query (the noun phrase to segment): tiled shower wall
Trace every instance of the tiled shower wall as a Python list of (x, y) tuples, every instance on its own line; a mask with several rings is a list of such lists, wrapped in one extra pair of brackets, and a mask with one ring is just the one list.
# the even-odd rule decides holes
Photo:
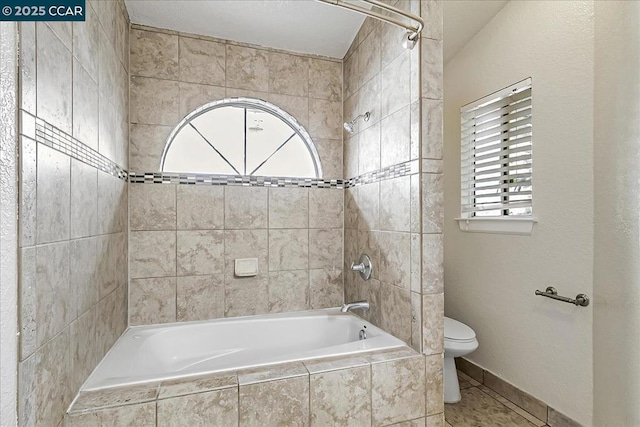
[(58, 426), (61, 422), (65, 411), (82, 383), (125, 328), (127, 315), (127, 234), (127, 183), (111, 173), (127, 166), (128, 118), (128, 16), (121, 1), (87, 2), (86, 22), (40, 23), (20, 23), (20, 203), (19, 207), (20, 295), (19, 425)]
[(426, 23), (417, 47), (410, 51), (404, 50), (399, 41), (404, 30), (367, 18), (344, 59), (344, 112), (346, 121), (369, 110), (372, 118), (367, 122), (359, 122), (355, 135), (345, 134), (344, 153), (344, 177), (348, 179), (404, 162), (410, 162), (412, 171), (404, 176), (367, 182), (345, 191), (345, 268), (362, 253), (370, 254), (374, 263), (373, 279), (365, 282), (356, 274), (345, 269), (345, 299), (370, 299), (373, 309), (362, 314), (375, 324), (404, 340), (427, 357), (427, 415), (443, 413), (442, 394), (443, 333), (442, 150), (442, 3), (438, 0), (408, 0), (396, 2), (397, 6), (421, 15)]
[[(337, 306), (343, 302), (342, 254), (343, 250), (343, 190), (339, 188), (278, 188), (272, 187), (134, 183), (130, 185), (130, 268), (130, 324), (143, 324), (216, 318)], [(130, 169), (136, 173), (157, 172), (168, 135), (184, 116), (201, 105), (226, 97), (248, 96), (272, 102), (294, 116), (308, 131), (317, 146), (326, 180), (342, 178), (342, 65), (339, 61), (248, 46), (222, 40), (134, 25), (131, 32), (131, 112)], [(255, 258), (259, 259), (259, 275), (251, 278), (238, 278), (233, 275), (234, 258)]]

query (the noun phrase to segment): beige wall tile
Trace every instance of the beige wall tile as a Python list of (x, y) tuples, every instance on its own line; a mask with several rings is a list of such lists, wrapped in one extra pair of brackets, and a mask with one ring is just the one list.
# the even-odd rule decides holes
[(313, 309), (327, 308), (340, 306), (344, 302), (343, 277), (341, 268), (334, 268), (332, 269), (319, 269), (309, 270), (309, 280), (310, 308)]
[(226, 86), (229, 88), (263, 91), (264, 92), (268, 91), (269, 78), (268, 57), (267, 52), (251, 48), (234, 45), (226, 45), (226, 52), (227, 57), (226, 68)]
[(422, 157), (432, 159), (442, 159), (443, 132), (443, 102), (439, 100), (422, 99), (423, 122), (422, 131)]
[(129, 151), (129, 167), (131, 171), (142, 172), (153, 172), (160, 171), (160, 163), (167, 139), (173, 128), (169, 126), (138, 124), (131, 123), (131, 129)]
[(131, 230), (174, 230), (176, 226), (176, 185), (156, 185), (130, 184), (129, 188), (130, 202), (130, 224)]
[(381, 74), (381, 79), (382, 83), (381, 90), (381, 98), (382, 102), (381, 107), (382, 116), (384, 117), (411, 103), (411, 93), (410, 74), (408, 71), (410, 68), (410, 57), (408, 51), (402, 54), (384, 69)]
[(268, 289), (269, 299), (269, 313), (299, 311), (309, 309), (309, 272), (306, 270), (297, 270), (295, 271), (288, 271), (270, 272)]
[(158, 401), (157, 406), (157, 426), (164, 426), (171, 427), (179, 425), (183, 425), (198, 426), (198, 425), (225, 426), (237, 425), (238, 421), (238, 393), (237, 389), (226, 389), (177, 397)]
[(312, 137), (334, 139), (339, 139), (342, 134), (342, 103), (338, 101), (333, 101), (314, 99), (309, 99), (309, 124), (308, 131)]
[(177, 195), (177, 219), (178, 229), (220, 229), (224, 228), (224, 187), (218, 186), (176, 185)]
[(139, 76), (173, 80), (177, 80), (178, 76), (178, 38), (177, 36), (164, 33), (137, 29), (131, 29), (130, 36), (130, 71), (132, 75)]
[(308, 269), (309, 233), (307, 229), (271, 229), (269, 232), (269, 271), (295, 270)]
[(308, 96), (309, 92), (309, 59), (306, 57), (271, 51), (268, 54), (269, 80), (268, 91), (272, 93), (300, 96)]
[(444, 292), (444, 275), (443, 234), (422, 234), (423, 243), (422, 260), (422, 289), (424, 294), (434, 294)]
[(98, 129), (99, 133), (98, 146), (98, 150), (101, 154), (110, 159), (115, 159), (116, 153), (116, 127), (117, 119), (114, 105), (113, 104), (105, 93), (101, 91), (99, 95), (99, 125)]
[(97, 199), (97, 170), (75, 159), (71, 159), (70, 210), (70, 237), (73, 238), (93, 236), (97, 234), (97, 210), (98, 206)]
[(97, 84), (84, 69), (77, 60), (73, 60), (73, 102), (72, 106), (73, 136), (88, 146), (94, 149), (98, 149), (98, 132), (99, 128), (98, 105), (99, 93)]
[(308, 228), (309, 222), (309, 189), (305, 188), (269, 188), (269, 228)]
[[(403, 47), (401, 41), (406, 31), (399, 27), (392, 25), (385, 24), (380, 27), (381, 59), (381, 65), (383, 68), (392, 62), (401, 54), (406, 51)], [(399, 2), (398, 5), (402, 4), (404, 2)]]
[(69, 285), (69, 246), (68, 242), (53, 244), (36, 247), (36, 334), (38, 346), (42, 345), (69, 325), (74, 316), (75, 310), (75, 300), (72, 301), (71, 291)]
[(355, 177), (359, 175), (359, 136), (360, 135), (356, 134), (345, 139), (344, 146), (343, 173), (343, 178), (347, 179)]
[(422, 51), (421, 59), (422, 59), (421, 67), (422, 71), (422, 97), (432, 99), (442, 99), (443, 93), (443, 64), (442, 41), (422, 38), (420, 43)]
[(380, 123), (377, 123), (363, 130), (360, 134), (358, 148), (358, 161), (359, 169), (358, 171), (360, 175), (380, 169), (381, 138), (380, 129)]
[(322, 178), (329, 179), (343, 179), (343, 152), (342, 141), (338, 139), (326, 139), (316, 138), (314, 141), (323, 168)]
[(100, 410), (94, 412), (80, 413), (66, 416), (65, 421), (65, 427), (107, 426), (138, 427), (151, 427), (156, 426), (156, 406), (154, 402), (140, 404), (123, 406)]
[(69, 275), (71, 293), (76, 299), (77, 314), (81, 315), (87, 311), (98, 302), (99, 296), (99, 287), (100, 281), (98, 274), (100, 259), (98, 259), (97, 244), (98, 239), (94, 238), (84, 238), (86, 239), (72, 240), (69, 244), (69, 248), (70, 254)]
[(438, 233), (442, 232), (444, 219), (443, 192), (443, 174), (422, 174), (421, 178), (423, 187), (423, 212), (422, 221), (423, 233)]
[(411, 306), (411, 336), (410, 345), (416, 352), (422, 353), (422, 345), (423, 341), (422, 336), (422, 297), (420, 293), (416, 292), (411, 292), (410, 298)]
[(372, 364), (371, 368), (372, 374), (372, 403), (373, 425), (385, 425), (414, 419), (425, 416), (425, 364), (423, 356), (414, 357), (379, 363)]
[(397, 178), (385, 180), (380, 182), (380, 215), (379, 226), (382, 230), (410, 232), (411, 212), (411, 175)]
[(91, 7), (85, 7), (85, 21), (72, 22), (73, 36), (73, 55), (96, 83), (98, 80), (98, 55), (95, 55), (99, 48), (100, 24), (97, 15)]
[(442, 414), (433, 415), (426, 418), (426, 427), (445, 427), (445, 422), (444, 413), (440, 413)]
[(129, 298), (130, 300), (129, 310), (130, 308), (129, 319), (131, 325), (151, 324), (172, 322), (176, 321), (176, 277), (168, 277), (166, 278), (134, 279), (130, 282)]
[(407, 105), (381, 121), (381, 141), (380, 146), (381, 150), (380, 159), (380, 167), (383, 168), (410, 160), (411, 156), (411, 107)]
[(163, 277), (176, 276), (176, 231), (132, 231), (130, 234), (130, 278)]
[(392, 426), (397, 427), (425, 427), (427, 422), (427, 419), (423, 417), (424, 418), (420, 418), (395, 424)]
[(235, 278), (225, 275), (225, 317), (230, 317), (262, 314), (269, 313), (268, 276), (266, 272), (254, 277), (240, 278)]
[(70, 372), (70, 387), (73, 393), (80, 388), (82, 384), (90, 374), (99, 361), (96, 346), (97, 309), (95, 307), (81, 316), (70, 325), (70, 349), (71, 353), (70, 360), (71, 367)]
[(314, 374), (310, 376), (310, 413), (312, 426), (325, 426), (329, 425), (336, 426), (370, 425), (371, 419), (371, 404), (370, 400), (371, 382), (371, 375), (369, 366), (363, 366), (354, 368)]
[(69, 157), (40, 143), (37, 150), (38, 155), (37, 182), (37, 243), (41, 244), (69, 239), (70, 233), (69, 225), (70, 217), (70, 161)]
[(239, 426), (290, 425), (305, 426), (309, 425), (309, 380), (308, 376), (239, 386)]
[(35, 425), (49, 426), (56, 425), (61, 421), (65, 411), (73, 398), (70, 379), (71, 361), (69, 330), (65, 329), (39, 349), (39, 355), (37, 360), (35, 382)]
[(343, 237), (343, 229), (309, 229), (309, 268), (315, 269), (322, 268), (341, 268), (343, 261), (342, 247)]
[[(309, 97), (314, 98), (325, 99), (335, 101), (342, 101), (342, 65), (340, 62), (328, 61), (311, 58), (309, 61)], [(322, 82), (322, 84), (317, 83)]]
[(37, 219), (37, 208), (36, 204), (37, 198), (37, 165), (36, 142), (30, 138), (19, 137), (20, 145), (19, 159), (20, 163), (19, 202), (20, 221), (18, 221), (19, 232), (18, 234), (20, 247), (36, 245)]
[(385, 232), (380, 234), (380, 280), (389, 284), (400, 287), (406, 290), (410, 290), (411, 247), (411, 241), (410, 234), (406, 233)]
[(308, 131), (309, 121), (309, 98), (307, 97), (268, 93), (263, 95), (268, 102), (272, 103), (285, 111), (295, 118), (298, 123)]
[(224, 231), (202, 230), (196, 230), (192, 231), (177, 231), (177, 272), (178, 276), (185, 276), (211, 274), (222, 274), (224, 271)]
[(343, 221), (344, 207), (344, 190), (311, 188), (309, 191), (309, 227), (314, 228), (343, 228), (344, 220)]
[(352, 187), (344, 190), (344, 226), (345, 230), (350, 229), (357, 229), (358, 213), (359, 208), (357, 204), (357, 193), (358, 187)]
[(343, 69), (343, 82), (344, 86), (343, 95), (344, 98), (348, 98), (352, 95), (357, 92), (360, 86), (360, 82), (359, 78), (360, 76), (358, 72), (359, 64), (359, 55), (353, 54), (347, 58), (344, 62)]
[(381, 73), (377, 75), (363, 85), (362, 89), (357, 93), (358, 99), (358, 109), (350, 120), (354, 118), (358, 115), (363, 114), (368, 111), (371, 116), (369, 122), (364, 122), (362, 121), (358, 123), (358, 130), (361, 131), (378, 123), (386, 114), (382, 109), (381, 100), (381, 88), (382, 90), (381, 78), (385, 75)]
[(131, 101), (130, 119), (131, 123), (137, 123), (163, 125), (175, 126), (180, 119), (179, 110), (179, 82), (142, 77), (131, 76)]
[(98, 285), (99, 297), (102, 298), (112, 292), (117, 287), (115, 269), (115, 242), (111, 235), (103, 235), (96, 238), (96, 251), (98, 263), (96, 271), (98, 275)]
[(428, 355), (433, 354), (438, 354), (443, 352), (444, 336), (444, 297), (442, 293), (440, 294), (433, 294), (423, 295), (423, 353)]
[(432, 415), (444, 412), (443, 393), (443, 354), (434, 354), (436, 355), (426, 356), (426, 381), (427, 411), (427, 415)]
[(258, 258), (258, 269), (259, 273), (264, 273), (268, 272), (269, 246), (267, 230), (225, 230), (225, 277), (231, 280), (234, 276), (234, 260), (238, 258)]
[(225, 73), (226, 49), (224, 44), (207, 40), (203, 40), (192, 38), (180, 37), (179, 42), (179, 77), (182, 82), (188, 82), (219, 86), (225, 86)]
[(213, 319), (224, 317), (224, 275), (219, 274), (215, 275), (193, 276), (177, 277), (177, 299), (176, 303), (177, 309), (177, 321), (189, 321)]
[(425, 21), (430, 23), (429, 28), (425, 28), (421, 34), (422, 37), (440, 40), (442, 39), (443, 31), (443, 4), (441, 0), (421, 0), (420, 5), (420, 14), (425, 20)]
[(161, 382), (158, 394), (158, 399), (164, 399), (172, 397), (182, 396), (209, 391), (219, 390), (232, 388), (237, 390), (238, 384), (238, 379), (235, 372), (230, 373), (222, 372), (220, 373), (207, 374), (194, 377), (183, 377), (171, 380)]
[(223, 87), (203, 85), (201, 84), (180, 82), (179, 87), (180, 97), (179, 116), (181, 119), (198, 108), (206, 104), (225, 98), (226, 89)]
[(412, 311), (410, 291), (386, 284), (387, 283), (380, 283), (380, 314), (381, 312), (380, 326), (386, 331), (407, 343), (411, 343), (412, 333)]
[(20, 276), (18, 293), (20, 321), (20, 360), (24, 360), (28, 357), (33, 354), (37, 347), (36, 335), (37, 309), (36, 280), (36, 250), (33, 246), (29, 248), (21, 248), (19, 251), (20, 260), (19, 271)]
[(230, 186), (225, 189), (225, 229), (234, 229), (266, 228), (268, 221), (268, 188)]
[(380, 26), (377, 24), (362, 42), (358, 49), (357, 54), (359, 55), (358, 64), (358, 72), (360, 79), (360, 81), (364, 83), (368, 81), (374, 76), (380, 72), (381, 63), (380, 40)]

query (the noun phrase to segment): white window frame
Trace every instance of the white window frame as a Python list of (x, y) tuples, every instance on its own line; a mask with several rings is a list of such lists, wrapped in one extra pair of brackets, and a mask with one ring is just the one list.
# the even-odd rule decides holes
[[(531, 77), (461, 107), (461, 215), (457, 220), (461, 231), (472, 232), (530, 235), (536, 220), (532, 217), (533, 201), (532, 181), (533, 177), (532, 161), (533, 153), (532, 116)], [(488, 178), (484, 178), (485, 184), (489, 184), (494, 191), (499, 187), (504, 194), (499, 202), (483, 206), (478, 202), (478, 179), (482, 172), (476, 172), (482, 163), (477, 163), (476, 157), (491, 158), (489, 163), (495, 163), (496, 149), (504, 150), (507, 154), (501, 157), (505, 159), (505, 164), (500, 167), (505, 178), (495, 176), (491, 183), (486, 182)], [(501, 116), (509, 119), (491, 126), (490, 131), (500, 131), (508, 136), (502, 140), (499, 146), (491, 145), (491, 151), (476, 153), (475, 126), (475, 114), (483, 115), (489, 111), (501, 112), (498, 107), (507, 113)], [(519, 179), (525, 179), (531, 189), (525, 191), (514, 185), (507, 168), (514, 168), (506, 159), (516, 159), (523, 154), (530, 158), (529, 163), (518, 174)], [(522, 144), (522, 139), (514, 140), (512, 134), (522, 134), (523, 130), (528, 134), (524, 137), (529, 140)], [(479, 214), (484, 208), (492, 212), (499, 211), (499, 215), (484, 216)], [(524, 208), (530, 211), (525, 214), (513, 214), (514, 208)], [(510, 201), (513, 196), (522, 200), (514, 203)], [(505, 103), (496, 105), (499, 100)], [(495, 134), (491, 139), (495, 140)]]

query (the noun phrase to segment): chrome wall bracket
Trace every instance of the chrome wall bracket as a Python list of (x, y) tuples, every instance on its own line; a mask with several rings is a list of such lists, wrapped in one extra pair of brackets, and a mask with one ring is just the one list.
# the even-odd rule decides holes
[(585, 294), (578, 294), (575, 299), (570, 298), (562, 296), (559, 296), (557, 290), (553, 287), (547, 287), (545, 291), (536, 290), (535, 295), (543, 296), (549, 298), (556, 300), (573, 304), (579, 306), (585, 307), (589, 305), (590, 301), (589, 297)]
[(365, 254), (361, 254), (359, 260), (359, 264), (351, 263), (350, 269), (353, 271), (357, 271), (360, 275), (363, 280), (369, 280), (372, 274), (373, 270), (373, 266), (371, 260), (369, 256)]

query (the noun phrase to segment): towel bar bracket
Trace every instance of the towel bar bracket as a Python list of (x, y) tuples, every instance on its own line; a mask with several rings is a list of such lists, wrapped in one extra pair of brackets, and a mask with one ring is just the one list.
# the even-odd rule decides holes
[(581, 293), (577, 295), (575, 299), (570, 298), (558, 295), (556, 288), (549, 286), (544, 292), (539, 290), (535, 290), (535, 295), (543, 296), (549, 298), (556, 300), (573, 304), (577, 306), (585, 307), (589, 305), (590, 301), (589, 297), (585, 294)]

